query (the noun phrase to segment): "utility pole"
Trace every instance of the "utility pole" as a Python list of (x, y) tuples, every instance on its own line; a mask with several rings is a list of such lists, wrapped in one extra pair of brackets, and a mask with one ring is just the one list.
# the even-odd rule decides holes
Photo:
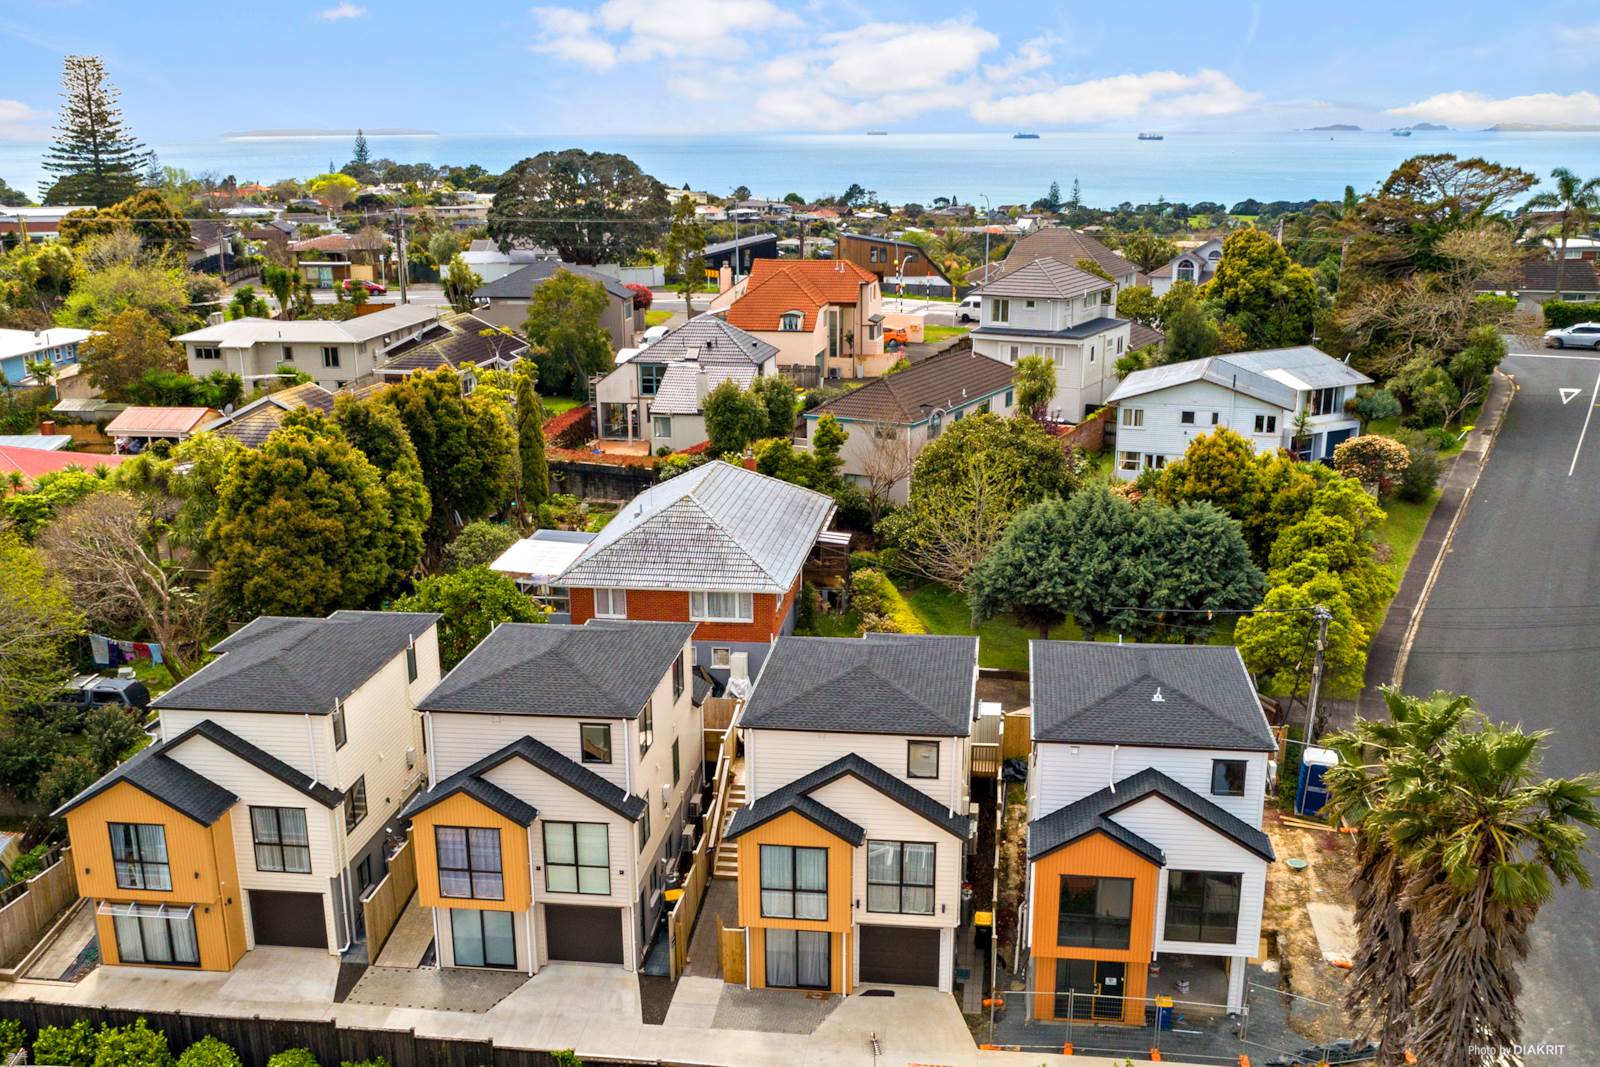
[(398, 229), (398, 253), (399, 275), (402, 305), (408, 303), (407, 285), (408, 266), (406, 256), (405, 220), (403, 214), (397, 210), (395, 216)]
[(1328, 630), (1332, 615), (1325, 606), (1318, 604), (1313, 610), (1313, 615), (1318, 627), (1311, 685), (1308, 703), (1304, 741), (1307, 746), (1313, 743), (1320, 688), (1324, 672)]
[(980, 287), (988, 282), (989, 278), (990, 240), (990, 216), (992, 209), (986, 194), (979, 194), (984, 202), (984, 215), (983, 219), (984, 231), (984, 257), (982, 269), (980, 275)]

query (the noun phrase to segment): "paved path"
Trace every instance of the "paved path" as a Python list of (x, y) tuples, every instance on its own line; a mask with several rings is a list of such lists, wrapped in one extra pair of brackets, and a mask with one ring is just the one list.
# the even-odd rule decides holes
[[(1491, 716), (1554, 732), (1543, 768), (1554, 776), (1600, 770), (1600, 731), (1594, 727), (1600, 684), (1600, 415), (1600, 356), (1528, 353), (1509, 357), (1501, 368), (1515, 377), (1518, 392), (1428, 601), (1405, 670), (1405, 689), (1423, 693), (1439, 688), (1472, 694)], [(1597, 895), (1569, 887), (1560, 890), (1533, 927), (1531, 956), (1524, 971), (1524, 1042), (1565, 1043), (1566, 1055), (1538, 1062), (1600, 1064), (1600, 923), (1596, 919)]]

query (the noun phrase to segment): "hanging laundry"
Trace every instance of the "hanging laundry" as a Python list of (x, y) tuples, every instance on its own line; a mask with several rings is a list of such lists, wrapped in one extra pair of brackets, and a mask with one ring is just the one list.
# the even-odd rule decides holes
[(164, 662), (162, 652), (162, 646), (158, 643), (149, 643), (150, 658), (151, 662), (156, 665), (162, 665)]
[(92, 634), (89, 638), (93, 661), (98, 666), (110, 666), (109, 639), (102, 635)]

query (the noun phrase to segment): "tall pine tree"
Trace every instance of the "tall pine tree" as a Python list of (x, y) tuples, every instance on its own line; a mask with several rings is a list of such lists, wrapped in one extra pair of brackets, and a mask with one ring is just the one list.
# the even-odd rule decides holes
[(118, 103), (120, 92), (109, 82), (102, 60), (96, 56), (69, 55), (64, 59), (62, 105), (56, 128), (56, 136), (42, 163), (53, 179), (41, 190), (45, 204), (77, 204), (105, 207), (132, 196), (140, 186), (140, 175), (148, 157), (142, 145), (124, 123)]
[(354, 143), (352, 163), (367, 168), (370, 164), (370, 155), (368, 145), (363, 130), (358, 128)]

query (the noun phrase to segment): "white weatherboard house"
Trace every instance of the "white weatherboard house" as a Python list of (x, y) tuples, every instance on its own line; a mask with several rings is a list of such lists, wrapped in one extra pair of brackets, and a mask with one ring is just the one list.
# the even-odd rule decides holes
[(966, 845), (973, 828), (969, 815), (970, 736), (976, 708), (977, 642), (971, 637), (871, 634), (861, 638), (782, 637), (773, 647), (738, 723), (744, 732), (748, 805), (737, 810), (725, 836), (737, 845), (740, 924), (746, 931), (747, 985), (752, 988), (817, 988), (847, 995), (863, 984), (911, 984), (951, 991)]
[(973, 351), (1014, 365), (1023, 356), (1042, 355), (1054, 362), (1057, 388), (1047, 407), (1051, 419), (1076, 423), (1102, 405), (1117, 380), (1114, 361), (1129, 349), (1130, 321), (1114, 317), (1119, 284), (1048, 256), (1033, 260), (981, 288), (980, 325), (971, 332)]
[(702, 719), (689, 674), (692, 624), (592, 622), (586, 625), (501, 624), (418, 704), (424, 713), (430, 788), (406, 808), (417, 849), (419, 905), (431, 909), (441, 966), (506, 968), (534, 973), (552, 960), (609, 963), (632, 972), (644, 959), (679, 858), (693, 844), (685, 827), (688, 800), (698, 792), (702, 773)]
[(1191, 249), (1186, 250), (1166, 263), (1154, 269), (1149, 276), (1152, 293), (1158, 297), (1170, 291), (1175, 282), (1182, 281), (1199, 286), (1211, 280), (1221, 262), (1223, 251), (1223, 241), (1219, 238), (1213, 238)]
[[(1287, 449), (1306, 460), (1330, 460), (1338, 443), (1359, 434), (1359, 420), (1344, 408), (1359, 386), (1372, 379), (1309, 345), (1290, 348), (1236, 353), (1141, 370), (1129, 375), (1106, 400), (1118, 408), (1116, 439), (1118, 477), (1133, 481), (1143, 470), (1160, 468), (1182, 456), (1194, 438), (1224, 426), (1247, 438), (1259, 453)], [(1297, 435), (1302, 411), (1305, 415), (1304, 437)]]
[(1028, 875), (1025, 928), (1030, 943), (1032, 1017), (1105, 1019), (1143, 1025), (1149, 997), (1164, 995), (1241, 1010), (1248, 959), (1258, 953), (1266, 873), (1275, 853), (1261, 826), (1270, 760), (1277, 746), (1243, 662), (1234, 647), (1088, 643), (1031, 641), (1032, 753), (1028, 785)]
[(331, 391), (374, 373), (392, 350), (423, 335), (439, 322), (439, 309), (418, 304), (403, 304), (343, 321), (315, 320), (277, 320), (249, 317), (219, 323), (173, 338), (185, 347), (189, 373), (199, 378), (219, 370), (242, 376), (248, 388), (257, 379), (275, 376), (281, 364), (309, 374), (315, 383)]

